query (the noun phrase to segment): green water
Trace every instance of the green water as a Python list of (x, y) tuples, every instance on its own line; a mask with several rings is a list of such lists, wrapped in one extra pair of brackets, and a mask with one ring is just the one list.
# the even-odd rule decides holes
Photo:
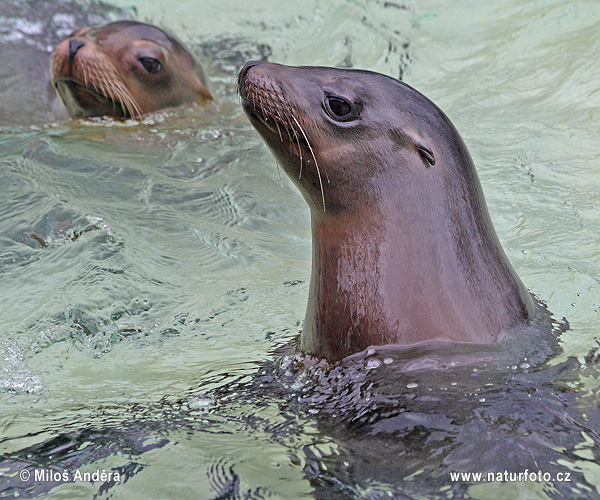
[[(344, 445), (335, 434), (325, 432), (309, 414), (290, 415), (281, 396), (267, 389), (250, 397), (232, 391), (224, 401), (210, 392), (253, 377), (275, 348), (296, 337), (304, 315), (311, 256), (308, 208), (283, 173), (280, 178), (272, 158), (243, 115), (234, 92), (238, 61), (262, 54), (258, 47), (268, 47), (268, 60), (288, 64), (351, 66), (399, 76), (436, 102), (454, 122), (473, 155), (499, 238), (522, 281), (559, 318), (567, 318), (571, 328), (561, 336), (562, 351), (550, 364), (574, 358), (580, 362), (571, 385), (583, 408), (598, 402), (598, 379), (593, 357), (584, 358), (597, 343), (600, 315), (600, 90), (600, 3), (593, 1), (341, 1), (279, 2), (118, 0), (135, 18), (164, 26), (196, 50), (211, 78), (216, 103), (207, 109), (150, 119), (141, 125), (66, 122), (0, 127), (0, 455), (23, 458), (19, 452), (62, 434), (73, 436), (72, 453), (47, 452), (45, 466), (129, 471), (126, 479), (104, 491), (99, 483), (79, 482), (28, 490), (31, 496), (48, 493), (51, 498), (90, 498), (97, 493), (114, 498), (326, 498), (306, 474), (307, 464), (335, 454)], [(501, 485), (469, 484), (464, 491), (441, 487), (425, 498), (551, 498), (549, 491), (534, 483)], [(588, 483), (600, 489), (596, 443), (586, 448), (579, 466)], [(103, 448), (93, 436), (80, 436), (83, 429), (97, 429), (107, 443)], [(358, 486), (352, 494), (358, 498), (384, 498)], [(3, 472), (14, 478), (17, 469), (0, 465), (0, 485)], [(599, 498), (594, 488), (574, 496)], [(86, 458), (85, 448), (103, 450)], [(395, 485), (411, 478), (390, 478)]]

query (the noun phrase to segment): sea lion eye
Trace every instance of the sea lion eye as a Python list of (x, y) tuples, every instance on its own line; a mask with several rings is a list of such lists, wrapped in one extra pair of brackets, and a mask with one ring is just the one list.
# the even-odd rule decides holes
[(139, 57), (138, 60), (140, 64), (148, 73), (153, 74), (159, 73), (162, 69), (162, 64), (157, 59), (149, 57)]
[(324, 106), (327, 113), (334, 119), (340, 121), (347, 121), (355, 117), (353, 105), (349, 101), (344, 98), (336, 96), (325, 96)]

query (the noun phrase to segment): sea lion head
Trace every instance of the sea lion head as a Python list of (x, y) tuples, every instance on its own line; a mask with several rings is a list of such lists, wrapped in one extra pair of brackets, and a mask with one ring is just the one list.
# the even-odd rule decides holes
[[(399, 181), (399, 175), (411, 175), (406, 170), (413, 170), (414, 175), (427, 175), (426, 169), (434, 167), (438, 155), (453, 156), (459, 164), (468, 153), (453, 126), (438, 107), (421, 94), (402, 82), (384, 75), (368, 71), (317, 67), (292, 67), (275, 64), (250, 62), (242, 69), (239, 79), (239, 90), (243, 106), (253, 125), (263, 138), (279, 163), (301, 190), (313, 212), (326, 211), (334, 212), (358, 207), (364, 212), (366, 203), (373, 199), (373, 189), (378, 190), (383, 182), (382, 176), (388, 175)], [(452, 155), (446, 155), (444, 149), (453, 149)]]
[(176, 39), (155, 26), (132, 21), (118, 21), (100, 27), (80, 29), (74, 32), (56, 47), (51, 58), (50, 70), (52, 83), (71, 117), (84, 117), (107, 116), (123, 119), (141, 116), (159, 109), (213, 99), (207, 88), (207, 80), (202, 68), (194, 56)]

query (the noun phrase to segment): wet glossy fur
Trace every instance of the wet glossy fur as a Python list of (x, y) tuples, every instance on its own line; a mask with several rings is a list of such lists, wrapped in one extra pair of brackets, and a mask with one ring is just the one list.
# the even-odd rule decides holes
[[(532, 299), (507, 260), (493, 228), (472, 160), (456, 129), (440, 109), (420, 93), (398, 80), (373, 72), (316, 67), (290, 67), (265, 63), (248, 63), (239, 76), (239, 90), (244, 109), (281, 166), (298, 187), (311, 209), (313, 244), (313, 264), (307, 310), (301, 340), (302, 350), (335, 361), (373, 345), (394, 344), (408, 345), (431, 340), (490, 343), (498, 339), (504, 329), (527, 322), (534, 310)], [(357, 116), (349, 121), (339, 121), (325, 110), (332, 95), (352, 104)]]

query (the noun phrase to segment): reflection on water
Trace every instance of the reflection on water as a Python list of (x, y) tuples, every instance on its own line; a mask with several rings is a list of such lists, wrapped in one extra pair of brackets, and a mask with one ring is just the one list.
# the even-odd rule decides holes
[[(600, 65), (595, 62), (600, 7), (593, 1), (473, 2), (343, 2), (338, 0), (251, 5), (229, 0), (199, 6), (195, 0), (172, 3), (119, 1), (117, 8), (170, 29), (195, 48), (211, 78), (215, 105), (149, 117), (142, 125), (110, 123), (49, 123), (48, 115), (35, 115), (37, 128), (12, 128), (30, 123), (6, 118), (0, 132), (0, 445), (0, 497), (52, 495), (63, 498), (107, 496), (158, 498), (504, 498), (508, 490), (514, 498), (599, 498), (597, 351), (600, 285), (599, 141), (596, 130)], [(567, 317), (572, 328), (565, 332), (540, 311), (538, 325), (492, 347), (443, 346), (367, 353), (330, 368), (286, 352), (303, 319), (310, 262), (309, 220), (304, 201), (275, 166), (271, 156), (243, 116), (235, 95), (234, 75), (246, 59), (266, 59), (284, 63), (353, 66), (399, 75), (437, 102), (455, 122), (474, 156), (498, 234), (519, 275), (558, 318)], [(571, 482), (489, 483), (450, 479), (450, 472), (525, 471), (571, 472)], [(22, 481), (21, 470), (119, 472), (119, 481), (82, 482)], [(40, 11), (0, 12), (0, 52), (19, 50), (25, 60), (32, 54), (6, 37), (19, 19), (36, 19)], [(14, 109), (16, 101), (10, 85), (0, 84), (0, 109)], [(45, 6), (57, 15), (64, 4), (49, 2)], [(97, 6), (77, 10), (95, 16)]]

